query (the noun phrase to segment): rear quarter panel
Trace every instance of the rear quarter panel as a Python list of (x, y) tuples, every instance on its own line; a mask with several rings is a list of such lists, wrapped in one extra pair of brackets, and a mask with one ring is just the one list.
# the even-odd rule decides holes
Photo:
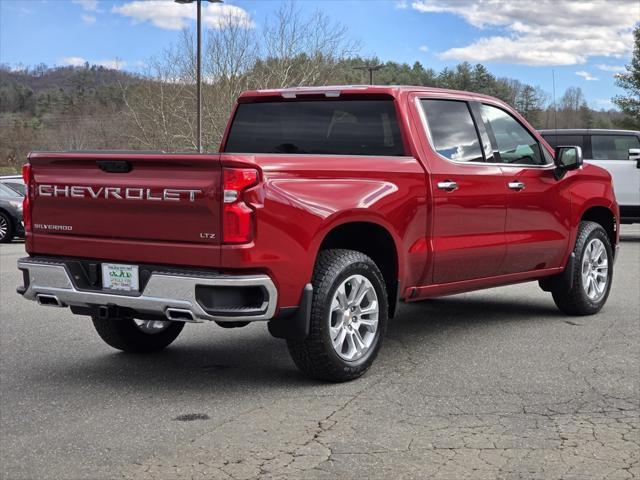
[(399, 278), (414, 285), (423, 273), (426, 256), (424, 252), (407, 253), (413, 244), (424, 238), (426, 227), (426, 200), (425, 171), (416, 159), (409, 156), (393, 157), (321, 155), (250, 155), (222, 154), (222, 165), (244, 164), (251, 163), (261, 171), (262, 183), (250, 191), (245, 197), (256, 210), (256, 230), (254, 243), (236, 246), (222, 246), (222, 263), (224, 268), (235, 269), (251, 265), (268, 271), (276, 281), (280, 296), (279, 307), (298, 305), (302, 286), (311, 281), (316, 256), (323, 240), (332, 229), (345, 223), (356, 222), (370, 222), (384, 227), (392, 236), (398, 253)]

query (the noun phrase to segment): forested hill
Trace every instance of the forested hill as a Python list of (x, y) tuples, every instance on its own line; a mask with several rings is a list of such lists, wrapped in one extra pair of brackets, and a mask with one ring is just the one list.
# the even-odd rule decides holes
[(135, 79), (132, 74), (113, 69), (88, 64), (83, 67), (74, 67), (70, 66), (50, 68), (43, 64), (36, 67), (12, 70), (5, 66), (0, 66), (0, 113), (29, 113), (34, 115), (47, 113), (39, 103), (46, 99), (51, 100), (68, 101), (73, 104), (85, 101), (87, 97), (95, 96), (106, 99), (119, 97), (116, 93), (118, 83)]
[[(44, 65), (18, 69), (0, 66), (0, 173), (17, 170), (30, 150), (49, 149), (160, 149), (171, 151), (194, 148), (192, 142), (195, 117), (193, 75), (188, 66), (180, 71), (175, 59), (166, 58), (156, 63), (156, 69), (140, 75), (89, 64), (79, 67), (48, 67)], [(286, 61), (270, 57), (258, 59), (242, 72), (231, 75), (225, 72), (209, 77), (203, 89), (205, 142), (209, 150), (216, 148), (235, 97), (243, 89), (303, 85), (368, 83), (368, 73), (360, 67), (375, 64), (383, 65), (375, 72), (374, 82), (378, 84), (422, 85), (473, 91), (499, 97), (514, 106), (537, 128), (553, 127), (557, 117), (558, 127), (589, 127), (612, 128), (622, 122), (622, 115), (616, 111), (596, 111), (589, 108), (580, 88), (570, 88), (559, 97), (557, 116), (549, 95), (540, 88), (511, 79), (494, 77), (484, 66), (465, 63), (437, 72), (417, 62), (411, 65), (394, 62), (381, 63), (377, 58), (348, 57), (335, 62), (301, 54)]]

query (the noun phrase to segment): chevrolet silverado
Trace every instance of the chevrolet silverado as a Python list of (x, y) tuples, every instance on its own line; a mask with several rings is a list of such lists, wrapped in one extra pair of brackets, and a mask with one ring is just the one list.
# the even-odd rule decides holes
[(73, 314), (88, 316), (106, 344), (129, 353), (159, 351), (173, 342), (187, 323), (212, 321), (227, 329), (264, 321), (272, 335), (285, 339), (295, 364), (308, 376), (333, 381), (354, 380), (368, 369), (377, 355), (398, 303), (535, 280), (566, 315), (592, 315), (602, 308), (610, 291), (618, 236), (619, 214), (609, 173), (595, 165), (583, 164), (579, 146), (559, 145), (554, 151), (515, 110), (495, 98), (472, 93), (421, 87), (348, 86), (251, 91), (240, 95), (217, 153), (195, 154), (115, 152), (32, 152), (22, 172), (28, 189), (23, 206), (27, 256), (17, 261), (24, 278), (18, 293), (47, 307), (69, 307)]

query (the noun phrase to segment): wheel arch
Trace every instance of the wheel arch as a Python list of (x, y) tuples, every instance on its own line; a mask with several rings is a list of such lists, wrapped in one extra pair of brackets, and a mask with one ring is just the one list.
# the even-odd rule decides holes
[(582, 214), (580, 220), (581, 221), (591, 221), (597, 223), (602, 226), (610, 240), (612, 248), (615, 250), (615, 246), (617, 242), (617, 222), (616, 217), (613, 211), (607, 207), (600, 205), (588, 207)]
[(389, 308), (389, 319), (394, 316), (398, 300), (401, 263), (396, 240), (389, 229), (377, 222), (369, 220), (360, 220), (356, 221), (350, 221), (334, 225), (326, 231), (317, 249), (315, 259), (322, 250), (340, 248), (358, 251), (370, 257), (376, 264), (382, 273), (387, 291)]

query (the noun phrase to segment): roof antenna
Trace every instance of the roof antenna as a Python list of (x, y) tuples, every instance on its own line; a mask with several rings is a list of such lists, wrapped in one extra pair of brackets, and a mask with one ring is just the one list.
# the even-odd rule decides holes
[(557, 108), (556, 99), (555, 78), (555, 73), (553, 68), (552, 70), (552, 83), (553, 93), (554, 115), (554, 120), (555, 138), (556, 142), (558, 141), (557, 136), (558, 125), (557, 122)]

